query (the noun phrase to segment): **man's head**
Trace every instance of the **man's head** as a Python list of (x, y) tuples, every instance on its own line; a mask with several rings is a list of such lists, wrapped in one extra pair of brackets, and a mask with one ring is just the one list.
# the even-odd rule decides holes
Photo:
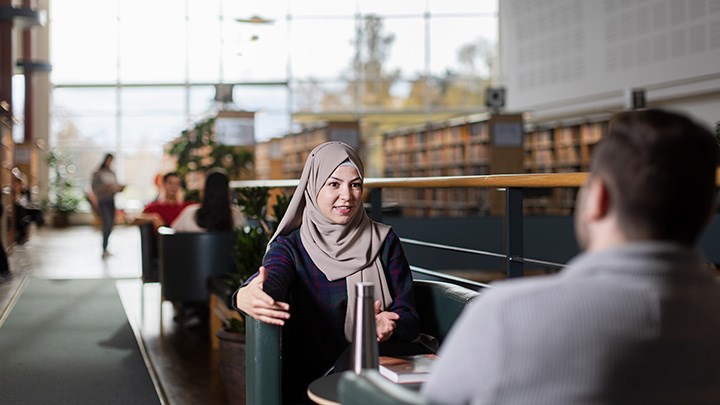
[(659, 110), (647, 110), (620, 113), (611, 120), (609, 132), (596, 147), (592, 156), (590, 176), (580, 193), (576, 215), (576, 231), (579, 243), (590, 250), (631, 240), (661, 240), (693, 245), (702, 231), (714, 207), (715, 181), (718, 158), (718, 144), (711, 132), (683, 115)]
[(178, 200), (182, 190), (182, 182), (179, 174), (174, 172), (170, 172), (163, 176), (163, 183), (165, 199), (170, 200)]

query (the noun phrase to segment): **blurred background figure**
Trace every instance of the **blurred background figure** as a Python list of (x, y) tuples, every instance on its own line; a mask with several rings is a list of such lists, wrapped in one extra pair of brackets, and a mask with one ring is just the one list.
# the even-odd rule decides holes
[(231, 198), (229, 186), (229, 179), (226, 171), (219, 168), (209, 170), (206, 176), (202, 200), (201, 204), (190, 205), (184, 209), (171, 225), (178, 232), (216, 232), (229, 231), (243, 227), (246, 221), (238, 206), (231, 203)]
[[(208, 171), (205, 179), (201, 203), (187, 206), (172, 224), (172, 228), (179, 232), (226, 232), (245, 227), (246, 220), (239, 207), (231, 202), (228, 173), (220, 168), (215, 168)], [(175, 308), (176, 312), (174, 320), (181, 323), (183, 327), (190, 328), (207, 323), (209, 312), (206, 302), (175, 302)]]
[[(0, 239), (0, 283), (10, 279), (12, 275), (9, 268), (9, 265), (3, 242)], [(0, 218), (2, 218), (3, 210), (3, 205), (4, 204), (0, 203)]]
[(40, 205), (32, 201), (32, 196), (27, 184), (26, 176), (19, 169), (15, 168), (11, 171), (13, 175), (12, 180), (14, 195), (15, 224), (16, 224), (15, 242), (19, 244), (24, 244), (27, 240), (29, 236), (29, 227), (33, 222), (39, 227), (44, 225), (44, 217), (42, 209)]
[(110, 255), (107, 248), (108, 247), (109, 237), (113, 227), (115, 219), (115, 203), (114, 198), (115, 194), (123, 190), (125, 186), (118, 183), (115, 172), (110, 168), (115, 157), (111, 154), (106, 154), (101, 165), (92, 175), (91, 187), (100, 215), (102, 223), (102, 233), (103, 237), (102, 244), (102, 257), (105, 258)]
[(193, 203), (184, 200), (184, 193), (182, 181), (178, 173), (171, 172), (164, 175), (162, 183), (163, 186), (157, 199), (146, 205), (142, 213), (135, 221), (135, 223), (152, 222), (156, 229), (161, 226), (170, 226), (185, 208)]

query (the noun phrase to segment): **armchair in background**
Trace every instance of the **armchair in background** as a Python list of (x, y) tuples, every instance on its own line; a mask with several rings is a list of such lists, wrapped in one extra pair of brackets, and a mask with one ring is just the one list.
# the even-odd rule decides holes
[(234, 232), (199, 233), (191, 232), (175, 232), (172, 228), (162, 227), (158, 229), (159, 239), (159, 277), (163, 299), (175, 302), (207, 302), (209, 298), (208, 278), (221, 276), (234, 270), (234, 262), (232, 257), (234, 238)]
[[(282, 338), (281, 327), (260, 322), (250, 317), (246, 317), (247, 326), (246, 333), (246, 399), (248, 404), (280, 404), (282, 400), (282, 383), (281, 379), (282, 367), (281, 348)], [(441, 344), (467, 303), (479, 294), (478, 292), (446, 282), (415, 280), (413, 284), (416, 305), (420, 318), (420, 332), (435, 337)], [(364, 381), (357, 381), (365, 386), (375, 380)]]
[(147, 222), (145, 223), (139, 223), (138, 228), (140, 233), (141, 251), (142, 282), (155, 282), (159, 281), (158, 248), (157, 237), (152, 223)]

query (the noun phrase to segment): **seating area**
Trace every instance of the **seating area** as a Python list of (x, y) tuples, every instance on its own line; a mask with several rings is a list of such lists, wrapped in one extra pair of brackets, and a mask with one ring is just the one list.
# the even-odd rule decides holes
[(210, 300), (210, 292), (209, 285), (211, 279), (219, 278), (234, 270), (234, 264), (232, 256), (234, 234), (230, 232), (214, 233), (175, 233), (173, 229), (162, 227), (158, 230), (159, 280), (163, 299), (174, 303), (179, 306), (184, 305), (198, 305), (206, 308)]
[[(249, 318), (247, 333), (246, 377), (247, 381), (247, 402), (253, 404), (280, 404), (282, 400), (281, 391), (282, 359), (280, 354), (281, 350), (282, 334), (280, 327), (266, 324)], [(452, 284), (434, 281), (417, 280), (412, 283), (420, 319), (420, 332), (435, 337), (441, 344), (452, 326), (468, 302), (479, 294), (478, 292)]]
[[(229, 307), (226, 297), (231, 292), (224, 287), (218, 277), (232, 268), (232, 233), (209, 234), (205, 233), (175, 233), (171, 228), (160, 228), (157, 235), (160, 296), (163, 301), (180, 302), (210, 302), (210, 319), (209, 336), (211, 349), (216, 350), (219, 346), (215, 335), (225, 320), (238, 316)], [(280, 327), (270, 325), (248, 318), (246, 326), (246, 344), (245, 373), (247, 384), (247, 403), (266, 404), (282, 404), (282, 358), (281, 354), (282, 334)], [(480, 293), (471, 289), (445, 282), (421, 280), (424, 275), (418, 273), (413, 288), (421, 323), (421, 333), (434, 337), (440, 345), (467, 303)], [(154, 235), (148, 231), (148, 226), (142, 225), (140, 229), (143, 274), (147, 274), (145, 265), (151, 261), (146, 255), (153, 247), (146, 245), (153, 241)]]
[(0, 0), (0, 259), (0, 403), (265, 404), (425, 405), (431, 403), (720, 403), (720, 245), (720, 0), (587, 1), (513, 0), (391, 2), (366, 0), (171, 1), (115, 2)]
[[(217, 277), (232, 268), (232, 233), (209, 234), (205, 233), (175, 233), (171, 228), (160, 228), (157, 237), (159, 291), (163, 301), (180, 302), (209, 302), (210, 325), (208, 332), (211, 350), (217, 350), (219, 345), (215, 335), (225, 320), (239, 315), (231, 310), (225, 298), (230, 292)], [(281, 351), (282, 333), (280, 327), (270, 325), (248, 318), (246, 329), (246, 342), (245, 373), (247, 384), (247, 403), (264, 404), (282, 404), (282, 360)], [(479, 295), (478, 291), (445, 282), (422, 280), (425, 275), (417, 274), (413, 285), (417, 308), (420, 316), (422, 333), (434, 337), (440, 345), (469, 300)], [(148, 274), (146, 266), (152, 260), (146, 255), (153, 247), (147, 245), (155, 240), (151, 226), (141, 224), (139, 233), (141, 245), (143, 275)], [(394, 390), (391, 383), (387, 389)]]

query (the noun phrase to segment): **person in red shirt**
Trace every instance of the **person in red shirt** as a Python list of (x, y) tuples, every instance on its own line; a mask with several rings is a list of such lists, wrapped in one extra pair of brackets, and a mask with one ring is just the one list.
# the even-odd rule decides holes
[(187, 206), (194, 203), (184, 201), (184, 195), (180, 176), (174, 172), (163, 175), (163, 186), (159, 198), (145, 206), (141, 219), (153, 222), (155, 228), (162, 226), (169, 226)]

